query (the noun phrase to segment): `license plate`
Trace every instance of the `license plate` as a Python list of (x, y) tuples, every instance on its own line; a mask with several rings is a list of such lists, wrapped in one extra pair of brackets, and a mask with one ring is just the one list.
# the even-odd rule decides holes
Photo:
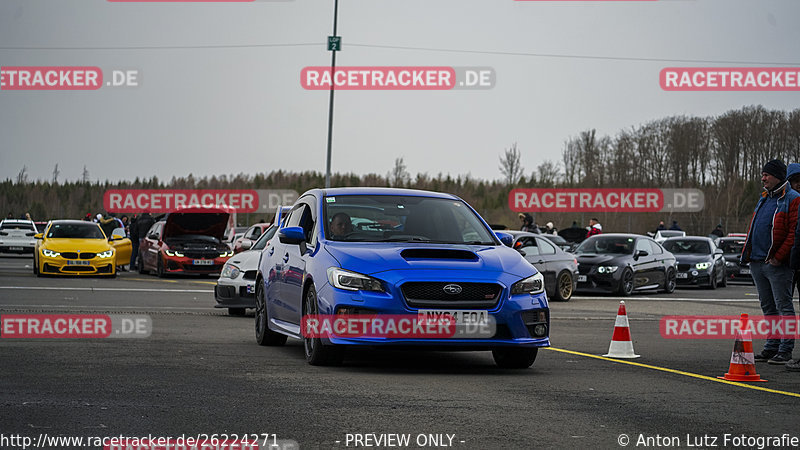
[(750, 269), (748, 268), (742, 268), (739, 273), (742, 274), (750, 274)]
[(21, 251), (24, 249), (21, 247), (13, 246), (8, 248), (10, 249), (8, 250), (13, 251)]
[(196, 265), (213, 265), (215, 261), (211, 260), (193, 260), (193, 264)]
[(586, 282), (587, 280), (587, 276), (585, 275), (578, 275), (578, 282)]
[(688, 273), (677, 273), (675, 278), (686, 279), (688, 278)]
[(418, 310), (418, 316), (421, 321), (431, 321), (446, 320), (447, 317), (452, 317), (454, 321), (455, 325), (473, 324), (478, 325), (488, 325), (490, 322), (488, 311), (484, 310), (426, 310)]
[(90, 265), (90, 261), (76, 260), (68, 260), (67, 263), (67, 265), (79, 265), (83, 266), (86, 265), (86, 266)]

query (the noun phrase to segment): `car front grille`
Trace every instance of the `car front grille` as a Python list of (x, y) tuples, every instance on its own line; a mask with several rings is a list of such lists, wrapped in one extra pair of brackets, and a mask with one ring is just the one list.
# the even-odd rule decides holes
[(74, 252), (62, 252), (61, 255), (63, 258), (68, 259), (78, 259), (78, 253)]
[(686, 264), (682, 263), (677, 265), (678, 271), (683, 272), (690, 270), (691, 266), (691, 264)]
[(589, 274), (593, 266), (588, 264), (579, 264), (579, 274), (583, 274), (584, 275)]
[[(400, 288), (408, 305), (414, 307), (453, 308), (490, 308), (498, 304), (503, 287), (493, 283), (451, 282), (406, 282)], [(445, 286), (450, 286), (452, 294), (445, 291)], [(461, 292), (455, 293), (459, 287)], [(457, 289), (451, 286), (458, 286)]]

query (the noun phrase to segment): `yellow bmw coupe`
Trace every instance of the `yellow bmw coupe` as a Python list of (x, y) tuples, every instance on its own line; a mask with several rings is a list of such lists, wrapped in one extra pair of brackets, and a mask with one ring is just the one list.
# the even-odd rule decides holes
[(123, 265), (128, 261), (125, 257), (125, 252), (130, 257), (130, 240), (120, 235), (114, 234), (108, 239), (97, 223), (75, 220), (56, 220), (49, 222), (43, 233), (36, 235), (37, 243), (34, 258), (33, 272), (39, 276), (48, 275), (100, 275), (115, 277), (117, 264)]

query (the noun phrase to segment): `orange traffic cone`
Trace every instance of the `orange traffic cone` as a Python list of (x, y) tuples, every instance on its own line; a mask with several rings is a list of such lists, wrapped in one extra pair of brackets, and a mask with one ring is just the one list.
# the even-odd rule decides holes
[(740, 330), (735, 333), (735, 341), (728, 373), (723, 376), (718, 376), (718, 378), (733, 381), (743, 381), (764, 382), (768, 381), (759, 377), (755, 369), (755, 364), (751, 334), (748, 315), (743, 313), (741, 316)]
[(635, 354), (633, 347), (624, 301), (621, 301), (615, 323), (615, 326), (608, 352), (604, 357), (621, 358), (638, 358), (640, 355)]

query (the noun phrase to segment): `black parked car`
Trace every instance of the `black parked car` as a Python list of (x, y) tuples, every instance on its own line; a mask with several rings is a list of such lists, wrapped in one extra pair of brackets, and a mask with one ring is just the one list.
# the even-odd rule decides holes
[(717, 286), (726, 286), (727, 282), (725, 263), (722, 250), (715, 246), (712, 239), (705, 237), (673, 237), (665, 240), (661, 245), (675, 256), (677, 260), (677, 285), (691, 285), (704, 286), (714, 290)]
[(717, 245), (723, 252), (723, 257), (725, 261), (726, 271), (726, 277), (728, 281), (744, 281), (753, 283), (752, 277), (750, 271), (749, 263), (740, 264), (740, 259), (745, 243), (745, 237), (724, 237), (719, 239)]
[(528, 262), (535, 266), (537, 270), (544, 275), (545, 289), (548, 299), (560, 301), (567, 301), (572, 297), (577, 283), (578, 271), (578, 265), (575, 256), (562, 250), (547, 237), (548, 235), (517, 231), (502, 230), (513, 237), (512, 247), (518, 250)]
[(626, 296), (630, 295), (634, 290), (660, 289), (668, 293), (674, 292), (676, 285), (676, 258), (650, 237), (632, 234), (603, 234), (593, 236), (582, 242), (575, 252), (579, 265), (578, 291), (611, 292)]

